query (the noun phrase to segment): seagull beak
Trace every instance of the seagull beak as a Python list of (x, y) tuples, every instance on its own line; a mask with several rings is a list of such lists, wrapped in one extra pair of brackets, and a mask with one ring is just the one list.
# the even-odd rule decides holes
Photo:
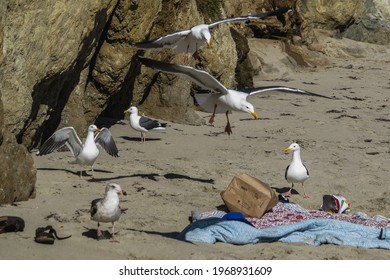
[(128, 109), (123, 112), (126, 113), (129, 111), (129, 110)]
[(207, 46), (209, 49), (212, 48), (211, 43), (209, 40), (207, 43)]
[(291, 148), (287, 147), (289, 148), (285, 148), (284, 151), (284, 153), (287, 153), (291, 151)]
[(259, 118), (256, 112), (251, 112), (251, 114), (254, 118), (254, 119), (258, 120)]
[(98, 128), (94, 131), (96, 132), (100, 132), (102, 130)]

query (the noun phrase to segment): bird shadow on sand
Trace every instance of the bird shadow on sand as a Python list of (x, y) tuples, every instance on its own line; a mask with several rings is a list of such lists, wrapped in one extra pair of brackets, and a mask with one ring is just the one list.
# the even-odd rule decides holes
[[(272, 189), (274, 189), (276, 193), (281, 194), (282, 194), (289, 191), (290, 187), (281, 187), (275, 188), (277, 187), (272, 187)], [(291, 194), (294, 195), (299, 195), (299, 192), (298, 192), (294, 189), (293, 188)]]
[[(126, 175), (121, 175), (109, 178), (93, 178), (88, 181), (94, 182), (98, 182), (107, 181), (126, 178), (141, 177), (139, 178), (148, 179), (154, 181), (158, 181), (158, 177), (160, 177), (160, 174), (154, 173), (136, 173), (138, 174)], [(164, 178), (171, 180), (178, 179), (182, 179), (200, 182), (204, 183), (213, 184), (215, 183), (214, 179), (210, 179), (196, 178), (185, 175), (174, 173), (168, 173), (163, 175)]]
[[(102, 235), (99, 240), (97, 238), (97, 231), (98, 230), (94, 229), (84, 228), (87, 230), (82, 233), (82, 236), (92, 239), (99, 241), (102, 240), (108, 240), (112, 239), (112, 235), (108, 230), (104, 230), (102, 231)], [(155, 231), (141, 230), (129, 228), (128, 228), (121, 230), (123, 231), (129, 231), (141, 233), (144, 233), (152, 235), (158, 235), (164, 237), (173, 239), (177, 239), (177, 237), (179, 234), (179, 232), (161, 232)], [(120, 231), (118, 231), (115, 236), (117, 236), (117, 235)]]
[[(71, 173), (71, 174), (79, 176), (80, 175), (80, 171), (74, 171), (66, 169), (56, 168), (37, 168), (37, 170), (50, 171), (65, 171), (67, 173)], [(84, 172), (83, 175), (85, 174)]]
[(203, 134), (206, 136), (217, 136), (225, 134), (227, 135), (228, 134), (224, 131), (214, 132), (211, 131), (208, 133)]
[[(136, 142), (141, 142), (141, 138), (139, 137), (132, 137), (124, 136), (120, 136), (120, 138), (124, 139), (124, 140)], [(145, 142), (152, 141), (161, 141), (161, 138), (145, 138)]]
[(104, 178), (93, 178), (88, 181), (94, 182), (98, 182), (114, 180), (126, 178), (138, 177), (155, 181), (158, 181), (157, 177), (160, 176), (159, 174), (155, 173), (137, 173), (139, 174), (125, 175), (119, 175), (114, 177)]
[[(83, 177), (90, 182), (101, 182), (129, 178), (139, 177), (144, 179), (148, 179), (154, 181), (158, 181), (158, 179), (161, 175), (157, 173), (140, 173), (128, 175), (121, 175), (110, 177), (98, 178), (94, 177), (83, 170)], [(165, 173), (163, 177), (170, 180), (178, 179), (182, 179), (194, 181), (211, 184), (215, 184), (215, 180), (213, 179), (196, 178), (176, 173)], [(72, 171), (67, 169), (51, 168), (37, 168), (37, 170), (58, 171), (64, 171), (72, 174), (76, 176), (80, 176), (80, 171)], [(95, 172), (104, 173), (115, 173), (110, 171), (98, 169), (95, 169)], [(91, 177), (87, 178), (84, 177)]]
[[(37, 170), (50, 171), (65, 171), (66, 173), (70, 173), (74, 175), (80, 176), (80, 171), (73, 171), (68, 169), (54, 168), (37, 168)], [(94, 171), (100, 173), (114, 173), (114, 172), (106, 170), (99, 169), (95, 169)], [(93, 176), (85, 171), (84, 170), (82, 175), (85, 177), (91, 177)], [(93, 180), (93, 177), (92, 179), (89, 180)]]
[(215, 183), (214, 179), (210, 179), (196, 178), (185, 175), (174, 173), (168, 173), (163, 176), (167, 179), (184, 179), (189, 180), (196, 181), (204, 183), (214, 184)]
[(126, 230), (141, 233), (145, 233), (151, 235), (156, 235), (168, 238), (175, 239), (177, 240), (177, 236), (179, 235), (179, 232), (163, 232), (147, 230), (143, 230), (128, 228), (126, 228)]
[[(84, 227), (86, 230), (86, 231), (82, 233), (82, 236), (93, 239), (98, 240), (97, 237), (97, 231), (96, 229), (92, 229)], [(102, 235), (99, 240), (107, 240), (112, 238), (112, 234), (107, 230), (102, 230)]]

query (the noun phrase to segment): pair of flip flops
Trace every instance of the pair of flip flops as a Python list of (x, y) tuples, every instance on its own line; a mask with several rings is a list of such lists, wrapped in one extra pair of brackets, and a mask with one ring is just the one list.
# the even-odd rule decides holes
[(56, 230), (50, 225), (49, 225), (45, 227), (40, 227), (36, 229), (35, 239), (34, 239), (37, 243), (48, 244), (54, 244), (55, 239), (62, 240), (67, 239), (71, 237), (71, 235), (63, 237), (59, 237), (57, 234)]
[(19, 217), (15, 216), (0, 216), (0, 235), (1, 233), (14, 232), (23, 231), (25, 226), (25, 223), (23, 219)]

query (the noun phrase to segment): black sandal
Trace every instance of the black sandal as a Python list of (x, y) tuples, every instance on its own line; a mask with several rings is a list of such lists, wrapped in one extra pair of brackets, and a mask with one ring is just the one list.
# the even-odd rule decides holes
[(13, 216), (0, 216), (0, 234), (3, 233), (12, 232), (23, 231), (25, 226), (25, 223), (23, 219), (19, 217)]
[(47, 244), (53, 244), (55, 240), (56, 239), (61, 240), (66, 239), (71, 237), (71, 235), (64, 237), (58, 237), (58, 236), (55, 230), (51, 225), (44, 227), (40, 227), (36, 229), (35, 241), (38, 243)]

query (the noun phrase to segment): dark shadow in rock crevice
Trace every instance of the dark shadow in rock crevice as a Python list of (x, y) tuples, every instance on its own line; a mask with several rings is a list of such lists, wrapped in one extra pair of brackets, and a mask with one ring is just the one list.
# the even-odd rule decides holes
[[(81, 72), (85, 69), (88, 58), (96, 45), (96, 38), (100, 36), (103, 29), (107, 21), (107, 10), (101, 10), (96, 13), (94, 26), (89, 35), (84, 38), (81, 44), (81, 49), (77, 56), (70, 67), (64, 71), (52, 75), (44, 79), (35, 85), (32, 92), (32, 102), (30, 114), (22, 129), (16, 136), (18, 143), (22, 143), (25, 137), (35, 129), (34, 133), (31, 137), (31, 141), (27, 145), (29, 149), (36, 147), (42, 142), (46, 140), (58, 127), (61, 121), (62, 113), (72, 93), (80, 81)], [(38, 114), (43, 114), (40, 111), (43, 105), (47, 105), (45, 112), (47, 116), (43, 123), (37, 124), (36, 121)]]

